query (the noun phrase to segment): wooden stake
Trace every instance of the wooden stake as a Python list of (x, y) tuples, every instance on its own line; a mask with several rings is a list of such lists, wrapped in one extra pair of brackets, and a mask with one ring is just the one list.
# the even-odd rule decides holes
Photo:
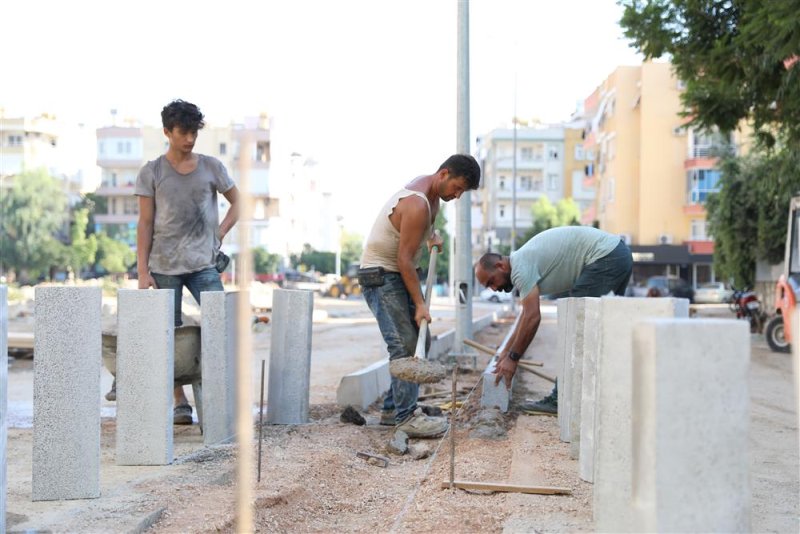
[[(464, 344), (477, 349), (487, 354), (491, 355), (495, 355), (496, 351), (487, 346), (481, 344), (469, 339), (464, 339), (463, 342)], [(528, 360), (520, 360), (519, 364), (520, 363), (524, 363), (529, 365), (538, 366), (544, 366), (541, 362), (532, 361)]]
[(262, 359), (261, 364), (261, 378), (260, 395), (259, 428), (258, 462), (257, 482), (260, 482), (261, 472), (262, 448), (263, 411), (264, 382), (265, 372), (265, 360)]
[(529, 486), (487, 482), (461, 481), (454, 481), (450, 482), (444, 481), (441, 485), (442, 488), (454, 487), (467, 490), (505, 492), (552, 495), (572, 495), (571, 490), (567, 488), (538, 486)]
[(456, 364), (453, 369), (452, 374), (452, 395), (450, 415), (450, 488), (454, 490), (455, 454), (455, 432), (456, 410), (457, 380), (457, 375), (458, 365)]

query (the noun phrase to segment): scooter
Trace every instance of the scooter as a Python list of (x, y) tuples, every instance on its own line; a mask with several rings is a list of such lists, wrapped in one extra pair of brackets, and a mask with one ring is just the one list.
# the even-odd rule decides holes
[(736, 314), (737, 319), (745, 319), (749, 320), (751, 333), (762, 333), (766, 319), (766, 315), (756, 293), (748, 289), (738, 290), (734, 288), (734, 293), (730, 305), (731, 310)]

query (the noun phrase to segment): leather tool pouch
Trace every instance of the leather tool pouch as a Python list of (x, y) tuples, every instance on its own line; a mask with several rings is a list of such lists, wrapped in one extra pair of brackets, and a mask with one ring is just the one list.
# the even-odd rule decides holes
[(230, 257), (221, 251), (220, 250), (217, 254), (215, 262), (215, 267), (218, 272), (221, 273), (225, 270), (230, 262)]
[(378, 287), (384, 285), (384, 275), (385, 271), (383, 267), (370, 267), (368, 268), (363, 268), (358, 270), (358, 278), (359, 284), (363, 287)]

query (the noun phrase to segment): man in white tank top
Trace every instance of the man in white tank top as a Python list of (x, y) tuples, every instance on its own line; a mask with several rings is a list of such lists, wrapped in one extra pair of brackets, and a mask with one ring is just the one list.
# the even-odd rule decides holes
[[(436, 245), (441, 250), (442, 240), (431, 232), (442, 201), (457, 199), (466, 191), (477, 189), (480, 179), (480, 166), (471, 155), (456, 154), (447, 159), (434, 174), (417, 177), (390, 198), (380, 211), (365, 244), (359, 274), (365, 300), (376, 318), (391, 359), (413, 357), (421, 320), (426, 319), (430, 323), (431, 317), (423, 296), (417, 271), (423, 244), (426, 240), (429, 249)], [(395, 424), (410, 437), (433, 437), (441, 434), (448, 428), (444, 418), (429, 417), (417, 410), (418, 385), (392, 377), (391, 386), (384, 400), (381, 424)]]

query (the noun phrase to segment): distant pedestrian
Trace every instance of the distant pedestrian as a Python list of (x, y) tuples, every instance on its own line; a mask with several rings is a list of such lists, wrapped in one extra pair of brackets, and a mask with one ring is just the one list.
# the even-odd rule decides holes
[[(496, 385), (503, 378), (509, 389), (519, 360), (535, 337), (541, 320), (540, 296), (569, 292), (570, 297), (599, 297), (609, 294), (624, 295), (632, 270), (633, 264), (631, 250), (618, 236), (587, 226), (566, 226), (547, 230), (536, 235), (518, 250), (508, 256), (491, 253), (483, 254), (475, 268), (475, 275), (481, 285), (497, 290), (510, 292), (517, 287), (521, 299), (522, 311), (516, 327), (511, 333), (505, 350), (499, 355), (496, 366)], [(557, 413), (557, 384), (549, 396), (538, 402), (523, 404), (523, 410), (532, 413)]]

